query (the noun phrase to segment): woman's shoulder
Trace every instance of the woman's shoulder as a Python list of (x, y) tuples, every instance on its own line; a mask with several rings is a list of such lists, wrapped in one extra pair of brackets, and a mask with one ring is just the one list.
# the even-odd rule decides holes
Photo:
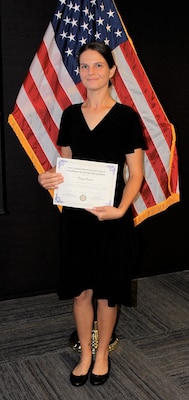
[(136, 111), (131, 106), (121, 103), (117, 102), (116, 105), (117, 110), (119, 110), (121, 112), (131, 114), (136, 114)]
[(75, 110), (80, 110), (81, 108), (82, 103), (75, 103), (77, 104), (72, 104), (70, 105), (66, 108), (65, 109), (63, 112), (66, 113), (71, 113), (77, 111)]
[(117, 101), (116, 106), (116, 111), (119, 116), (120, 120), (122, 117), (124, 120), (124, 122), (133, 123), (131, 122), (135, 123), (141, 121), (141, 118), (139, 114), (135, 109), (128, 105), (122, 103), (118, 103)]
[(80, 103), (76, 104), (72, 104), (65, 108), (62, 113), (60, 123), (60, 129), (62, 129), (63, 124), (70, 124), (71, 120), (73, 122), (77, 121), (79, 114), (80, 114), (79, 111), (81, 108), (81, 104), (83, 103)]

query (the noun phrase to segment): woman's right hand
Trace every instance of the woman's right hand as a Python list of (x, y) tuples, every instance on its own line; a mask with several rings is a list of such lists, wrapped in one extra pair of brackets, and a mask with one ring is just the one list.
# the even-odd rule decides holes
[(51, 190), (57, 189), (59, 184), (61, 184), (64, 180), (63, 174), (54, 172), (56, 170), (54, 169), (47, 171), (38, 175), (38, 181), (39, 183), (44, 189)]

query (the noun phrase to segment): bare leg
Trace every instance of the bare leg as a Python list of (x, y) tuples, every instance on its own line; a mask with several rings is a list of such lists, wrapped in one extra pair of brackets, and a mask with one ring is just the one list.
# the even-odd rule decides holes
[(97, 375), (103, 375), (107, 373), (108, 369), (108, 363), (109, 345), (115, 325), (117, 316), (117, 306), (113, 307), (109, 307), (107, 300), (98, 300), (97, 311), (98, 336), (98, 347), (96, 352), (95, 361), (92, 372)]
[(92, 359), (91, 341), (92, 327), (93, 329), (94, 312), (92, 298), (93, 293), (91, 289), (88, 289), (80, 294), (80, 296), (74, 298), (73, 309), (76, 326), (77, 332), (81, 347), (81, 352), (80, 361), (78, 365), (73, 369), (72, 373), (77, 376), (84, 375), (88, 372)]

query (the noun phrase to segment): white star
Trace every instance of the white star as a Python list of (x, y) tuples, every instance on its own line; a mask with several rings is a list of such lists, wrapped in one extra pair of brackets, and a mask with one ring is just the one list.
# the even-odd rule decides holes
[(82, 10), (84, 13), (86, 17), (89, 13), (89, 10), (86, 6), (84, 10)]
[(88, 29), (88, 24), (84, 22), (81, 26), (85, 32), (86, 29), (87, 31)]
[(72, 27), (77, 26), (78, 20), (76, 20), (73, 18), (71, 22), (70, 22), (72, 26)]
[(61, 4), (62, 6), (62, 4), (66, 4), (66, 0), (59, 0)]
[(70, 41), (71, 43), (71, 41), (75, 41), (75, 34), (74, 36), (71, 32), (70, 35), (68, 37)]
[(88, 40), (82, 37), (81, 40), (78, 41), (82, 44), (80, 45), (86, 44), (87, 41)]
[(88, 19), (89, 17), (89, 21), (94, 20), (94, 14), (90, 13)]
[(77, 5), (76, 2), (74, 8), (73, 6), (74, 12), (79, 11), (80, 5)]
[(107, 24), (106, 27), (107, 32), (111, 32), (111, 25)]
[(100, 7), (102, 12), (103, 11), (104, 11), (105, 8), (103, 3), (101, 3)]
[(67, 32), (63, 31), (60, 35), (62, 38), (62, 39), (67, 38)]
[(77, 67), (74, 71), (76, 74), (77, 75), (79, 75), (79, 67)]
[(71, 3), (67, 5), (70, 11), (73, 7), (73, 4), (71, 0), (70, 2)]
[(91, 0), (90, 2), (92, 6), (96, 6), (96, 0)]
[(108, 13), (107, 11), (107, 13), (109, 17), (110, 19), (110, 17), (114, 17), (114, 14), (115, 12), (111, 10), (110, 9)]
[(64, 21), (66, 25), (70, 23), (70, 18), (68, 16), (62, 21)]
[(59, 19), (61, 19), (62, 14), (59, 10), (57, 14), (54, 15), (57, 17), (57, 21)]
[(96, 33), (95, 35), (94, 35), (96, 39), (96, 40), (100, 39), (101, 33), (97, 32)]
[(110, 41), (107, 37), (104, 41), (105, 44), (108, 45), (109, 45)]
[(103, 25), (104, 19), (103, 20), (100, 16), (98, 20), (97, 19), (98, 26)]
[(74, 49), (67, 48), (69, 49), (64, 52), (67, 54), (67, 57), (74, 54), (72, 54), (73, 50)]
[(121, 37), (122, 33), (122, 30), (121, 32), (118, 28), (116, 32), (115, 30), (115, 33), (116, 37)]

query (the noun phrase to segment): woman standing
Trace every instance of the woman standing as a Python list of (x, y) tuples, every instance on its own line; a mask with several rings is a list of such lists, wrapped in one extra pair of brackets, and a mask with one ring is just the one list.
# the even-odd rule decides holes
[[(59, 294), (60, 299), (73, 298), (73, 310), (77, 332), (81, 347), (80, 361), (71, 372), (70, 380), (73, 385), (80, 386), (86, 383), (90, 370), (90, 382), (94, 385), (99, 385), (106, 382), (110, 373), (109, 345), (117, 316), (117, 306), (123, 304), (128, 306), (128, 297), (127, 288), (131, 278), (132, 267), (135, 262), (135, 243), (133, 218), (131, 206), (140, 189), (143, 179), (143, 150), (145, 146), (139, 117), (137, 113), (128, 106), (116, 102), (110, 95), (109, 86), (116, 71), (116, 67), (110, 47), (101, 42), (90, 42), (81, 47), (78, 55), (79, 69), (81, 80), (87, 91), (86, 101), (80, 104), (71, 105), (63, 112), (57, 144), (61, 146), (61, 157), (113, 163), (118, 164), (118, 171), (115, 194), (114, 205), (97, 207), (88, 210), (68, 207), (64, 207), (61, 216), (61, 272)], [(39, 183), (46, 189), (54, 189), (64, 181), (64, 177), (53, 169), (38, 176)], [(98, 345), (94, 362), (92, 364), (91, 335), (94, 317), (93, 296), (97, 302)], [(128, 178), (126, 184), (124, 179), (123, 170), (126, 162), (128, 170)]]

